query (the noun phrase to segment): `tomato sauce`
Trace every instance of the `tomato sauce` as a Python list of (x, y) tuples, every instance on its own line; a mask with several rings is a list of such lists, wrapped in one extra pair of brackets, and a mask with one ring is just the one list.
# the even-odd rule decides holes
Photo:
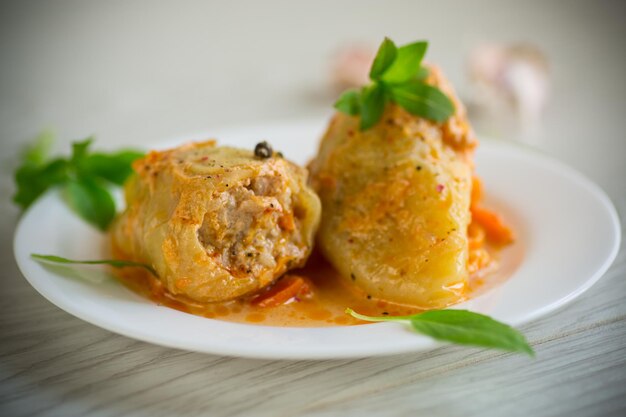
[[(292, 271), (288, 273), (305, 279), (310, 287), (310, 295), (292, 297), (283, 305), (263, 307), (254, 302), (254, 297), (218, 303), (201, 303), (178, 296), (174, 296), (167, 292), (159, 280), (141, 268), (126, 268), (115, 271), (116, 275), (125, 286), (160, 305), (203, 317), (241, 323), (275, 326), (308, 327), (338, 326), (362, 324), (365, 322), (353, 318), (344, 312), (349, 307), (362, 314), (376, 316), (391, 315), (389, 316), (417, 314), (421, 311), (416, 308), (374, 299), (344, 278), (318, 253), (314, 252), (304, 268)], [(479, 294), (489, 289), (502, 280), (502, 271), (509, 275), (519, 262), (515, 254), (505, 256), (503, 263), (498, 251), (491, 249), (490, 253), (493, 259), (490, 266), (473, 275), (470, 284), (472, 294)]]
[(290, 274), (305, 278), (311, 287), (309, 296), (291, 298), (285, 304), (269, 307), (263, 307), (255, 303), (253, 297), (218, 303), (199, 303), (179, 296), (175, 297), (168, 293), (157, 279), (145, 270), (138, 268), (127, 268), (116, 271), (116, 276), (129, 288), (161, 305), (195, 315), (234, 322), (280, 326), (309, 327), (349, 325), (364, 323), (345, 314), (345, 309), (349, 307), (363, 314), (372, 315), (402, 315), (419, 313), (418, 309), (393, 304), (373, 299), (338, 275), (331, 265), (323, 259), (321, 255), (313, 253), (305, 267), (301, 269), (290, 271)]

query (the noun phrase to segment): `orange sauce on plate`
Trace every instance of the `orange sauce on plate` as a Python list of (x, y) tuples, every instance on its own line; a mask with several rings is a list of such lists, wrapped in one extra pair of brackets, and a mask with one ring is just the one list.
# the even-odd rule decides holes
[[(348, 307), (362, 314), (374, 316), (391, 315), (389, 316), (417, 314), (421, 311), (417, 308), (374, 299), (344, 278), (318, 253), (314, 252), (304, 268), (288, 272), (305, 279), (311, 288), (311, 296), (293, 297), (284, 304), (271, 307), (263, 307), (254, 303), (253, 297), (218, 303), (201, 303), (178, 296), (174, 296), (167, 292), (159, 280), (141, 268), (125, 268), (114, 271), (119, 280), (130, 289), (160, 305), (203, 317), (241, 323), (289, 327), (318, 327), (353, 325), (365, 323), (346, 314), (344, 310)], [(502, 268), (507, 276), (514, 270), (519, 262), (519, 256), (507, 256), (502, 265), (500, 261), (499, 251), (493, 248), (488, 248), (493, 260), (489, 266), (472, 275), (470, 282), (470, 296), (481, 293), (494, 286), (495, 281), (501, 282), (503, 277), (498, 277)]]
[(370, 315), (405, 315), (419, 313), (419, 309), (376, 300), (342, 278), (322, 256), (314, 252), (304, 268), (291, 271), (289, 273), (305, 278), (312, 287), (310, 297), (294, 297), (285, 304), (271, 307), (262, 307), (251, 302), (251, 298), (247, 298), (218, 303), (200, 303), (178, 296), (174, 297), (165, 290), (159, 280), (143, 269), (137, 268), (126, 268), (115, 271), (117, 276), (124, 285), (143, 296), (152, 300), (157, 304), (195, 315), (234, 322), (275, 326), (312, 327), (362, 324), (363, 322), (353, 318), (345, 313), (345, 308), (349, 307), (360, 313)]

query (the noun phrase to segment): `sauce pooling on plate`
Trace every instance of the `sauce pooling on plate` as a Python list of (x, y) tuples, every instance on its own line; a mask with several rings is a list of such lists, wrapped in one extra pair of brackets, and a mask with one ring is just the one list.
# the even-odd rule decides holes
[[(343, 279), (321, 255), (314, 252), (304, 268), (293, 271), (282, 279), (288, 279), (294, 277), (304, 280), (308, 289), (307, 293), (291, 297), (282, 304), (274, 306), (265, 306), (257, 300), (272, 289), (254, 296), (220, 303), (202, 303), (169, 294), (159, 280), (141, 268), (128, 268), (115, 271), (116, 275), (125, 286), (160, 305), (203, 317), (233, 322), (273, 326), (294, 327), (316, 327), (353, 325), (365, 323), (345, 313), (345, 309), (349, 307), (360, 313), (373, 316), (395, 315), (409, 315), (418, 313), (422, 310), (415, 307), (395, 304), (381, 300), (377, 300), (362, 291), (356, 286)], [(494, 269), (484, 269), (473, 277), (473, 292), (480, 293), (500, 279)], [(519, 262), (518, 255), (505, 253), (498, 261), (499, 265), (497, 271), (511, 272)], [(499, 252), (493, 251), (495, 257)]]
[(260, 295), (218, 303), (200, 303), (180, 297), (174, 297), (165, 290), (159, 280), (140, 268), (131, 268), (115, 271), (122, 283), (134, 291), (161, 305), (199, 316), (235, 322), (276, 326), (305, 327), (348, 325), (364, 323), (346, 314), (344, 310), (349, 307), (364, 314), (377, 315), (402, 315), (419, 313), (418, 309), (404, 306), (400, 306), (374, 299), (343, 280), (333, 268), (318, 254), (314, 253), (304, 268), (293, 271), (282, 279), (296, 276), (306, 281), (309, 288), (308, 294), (292, 297), (283, 304), (275, 306), (263, 306), (255, 300)]

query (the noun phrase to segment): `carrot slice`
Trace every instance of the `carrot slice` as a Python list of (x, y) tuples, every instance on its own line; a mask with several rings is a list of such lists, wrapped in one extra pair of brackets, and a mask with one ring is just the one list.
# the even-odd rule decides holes
[(467, 232), (469, 248), (470, 250), (482, 248), (485, 238), (485, 231), (480, 225), (473, 221), (469, 224)]
[(482, 226), (486, 233), (488, 239), (494, 243), (500, 245), (504, 245), (513, 242), (514, 238), (514, 234), (511, 228), (507, 226), (497, 214), (489, 210), (475, 206), (471, 208), (472, 220)]
[(474, 176), (472, 177), (471, 200), (471, 206), (474, 207), (478, 205), (478, 204), (482, 198), (483, 194), (483, 187), (482, 182), (478, 176)]
[(294, 275), (286, 275), (281, 279), (267, 291), (252, 300), (252, 304), (261, 307), (275, 307), (283, 304), (300, 294), (304, 294), (309, 293), (310, 289), (304, 278)]
[(278, 224), (280, 228), (286, 231), (291, 231), (295, 230), (295, 224), (293, 215), (289, 213), (288, 213), (281, 216), (278, 221)]

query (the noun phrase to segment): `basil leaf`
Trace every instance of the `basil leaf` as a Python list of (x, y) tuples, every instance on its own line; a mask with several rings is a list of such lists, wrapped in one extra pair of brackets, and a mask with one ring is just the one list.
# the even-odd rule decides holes
[(428, 311), (411, 318), (411, 324), (415, 330), (439, 340), (449, 341), (458, 344), (472, 345), (499, 349), (509, 351), (522, 352), (532, 356), (534, 353), (522, 334), (505, 324), (497, 321), (488, 316), (464, 310), (439, 310), (437, 311)]
[(403, 84), (391, 86), (391, 94), (394, 101), (410, 113), (422, 117), (439, 122), (447, 120), (454, 112), (454, 105), (450, 99), (442, 92), (437, 88), (418, 81), (410, 81)]
[(144, 156), (144, 154), (137, 151), (127, 150), (111, 154), (97, 153), (93, 153), (83, 157), (78, 164), (82, 175), (96, 176), (118, 185), (123, 185), (126, 179), (133, 173), (132, 162)]
[(93, 265), (102, 264), (109, 265), (116, 268), (131, 267), (140, 267), (145, 269), (154, 275), (158, 277), (158, 275), (153, 267), (147, 264), (138, 262), (121, 260), (72, 260), (54, 255), (31, 254), (31, 257), (40, 262), (58, 264), (74, 264)]
[(35, 144), (25, 152), (22, 164), (15, 172), (16, 191), (12, 200), (24, 210), (51, 187), (63, 184), (66, 201), (77, 214), (100, 229), (105, 230), (116, 214), (114, 201), (105, 185), (105, 181), (121, 186), (133, 171), (131, 163), (144, 155), (139, 152), (127, 149), (110, 154), (88, 152), (94, 139), (90, 138), (72, 143), (72, 155), (68, 158), (58, 158), (46, 163), (48, 152), (52, 139), (51, 133), (45, 132), (40, 135)]
[(348, 90), (343, 93), (339, 99), (334, 105), (336, 109), (346, 114), (354, 116), (359, 114), (360, 110), (360, 93), (355, 90)]
[(363, 89), (361, 94), (362, 98), (361, 105), (361, 117), (360, 130), (367, 130), (376, 124), (380, 119), (384, 111), (386, 99), (385, 98), (385, 92), (384, 87), (380, 84), (376, 83)]
[(393, 41), (386, 37), (381, 44), (379, 48), (370, 70), (369, 76), (371, 80), (378, 80), (383, 73), (390, 67), (396, 58), (397, 52), (397, 48)]
[(384, 81), (392, 84), (403, 83), (412, 79), (417, 75), (420, 70), (422, 60), (426, 52), (428, 46), (428, 42), (423, 41), (410, 44), (400, 47), (397, 51), (397, 57), (384, 73), (381, 78)]
[(429, 70), (427, 67), (421, 66), (416, 74), (413, 79), (413, 80), (418, 81), (424, 81), (429, 75)]
[(66, 199), (71, 208), (81, 217), (104, 232), (115, 216), (116, 212), (115, 204), (113, 199), (107, 188), (100, 184), (99, 180), (89, 177), (77, 177), (79, 178), (69, 180), (65, 186), (65, 193)]
[(78, 163), (88, 154), (88, 149), (93, 141), (93, 137), (90, 137), (82, 141), (72, 142), (72, 154), (71, 159), (72, 163)]
[(361, 114), (360, 130), (367, 130), (376, 124), (382, 115), (387, 101), (394, 102), (412, 114), (438, 122), (443, 122), (453, 115), (455, 110), (453, 102), (439, 88), (423, 83), (429, 74), (429, 70), (421, 64), (429, 43), (424, 41), (416, 42), (397, 48), (389, 38), (385, 38), (380, 46), (371, 68), (369, 76), (373, 82), (359, 92), (352, 90), (344, 92), (335, 104), (335, 108), (342, 112), (352, 115)]
[(63, 159), (55, 159), (47, 164), (40, 166), (29, 163), (24, 164), (16, 170), (14, 178), (17, 190), (13, 197), (13, 201), (23, 209), (27, 208), (37, 199), (51, 187), (62, 183), (69, 178), (68, 173), (69, 163)]
[(51, 147), (54, 140), (54, 135), (49, 131), (43, 131), (38, 135), (33, 144), (26, 149), (23, 156), (23, 165), (42, 166), (46, 162)]
[(372, 317), (359, 314), (350, 309), (346, 309), (346, 313), (350, 314), (354, 317), (366, 321), (390, 321), (409, 322), (415, 331), (438, 340), (464, 345), (468, 345), (491, 348), (514, 352), (524, 353), (534, 357), (534, 352), (522, 334), (506, 324), (499, 322), (488, 316), (464, 310), (433, 310), (410, 316), (395, 316)]

